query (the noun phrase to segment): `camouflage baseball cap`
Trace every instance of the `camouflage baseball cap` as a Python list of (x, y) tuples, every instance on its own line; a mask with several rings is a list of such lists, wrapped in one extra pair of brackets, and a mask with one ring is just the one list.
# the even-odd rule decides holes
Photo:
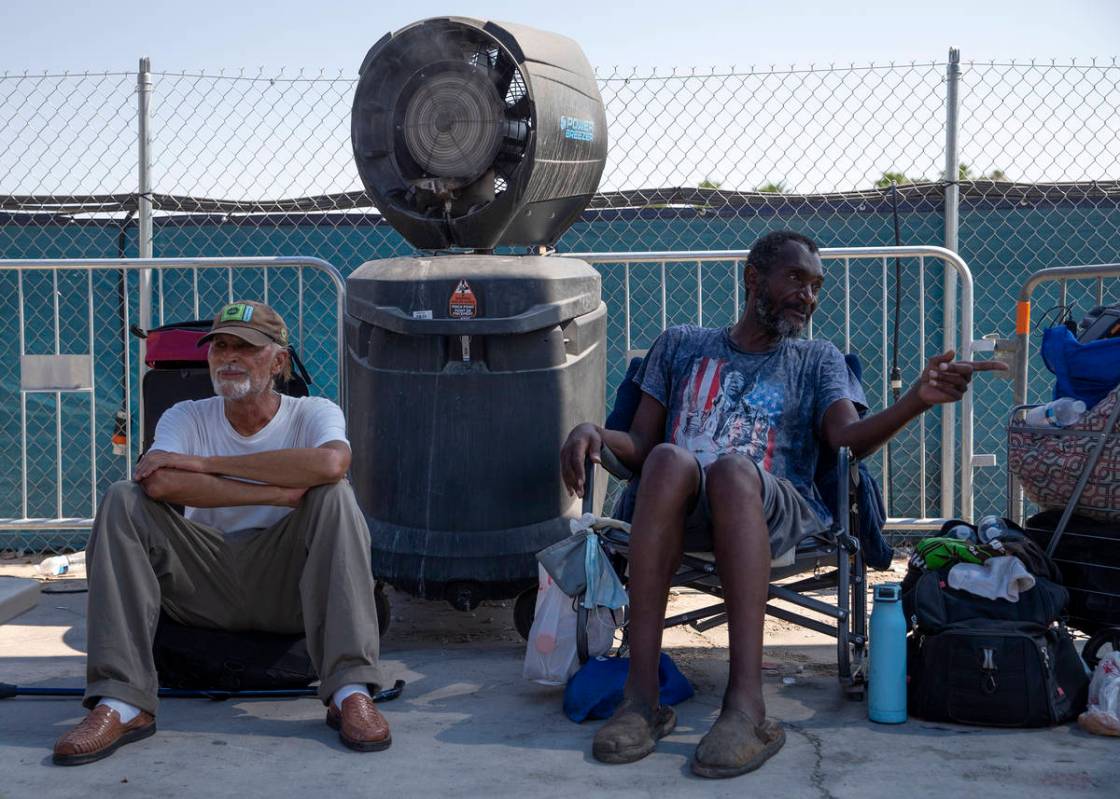
[(215, 317), (210, 332), (199, 341), (200, 346), (209, 341), (216, 335), (221, 333), (236, 336), (254, 345), (261, 346), (271, 343), (288, 346), (288, 331), (281, 316), (269, 306), (259, 302), (239, 300), (222, 307)]

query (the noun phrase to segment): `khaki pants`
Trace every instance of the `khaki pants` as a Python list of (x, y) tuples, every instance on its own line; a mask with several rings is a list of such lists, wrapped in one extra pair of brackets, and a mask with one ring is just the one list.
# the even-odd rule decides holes
[(325, 705), (336, 689), (347, 683), (379, 684), (379, 640), (374, 598), (369, 531), (347, 481), (310, 488), (297, 508), (273, 526), (225, 535), (213, 528), (187, 520), (168, 505), (150, 499), (138, 483), (125, 481), (112, 484), (100, 504), (87, 550), (88, 592), (88, 639), (87, 684), (83, 705), (92, 708), (101, 696), (122, 700), (155, 714), (158, 704), (158, 682), (151, 648), (161, 607), (176, 622), (196, 627), (306, 634), (308, 651), (321, 683), (318, 693)]

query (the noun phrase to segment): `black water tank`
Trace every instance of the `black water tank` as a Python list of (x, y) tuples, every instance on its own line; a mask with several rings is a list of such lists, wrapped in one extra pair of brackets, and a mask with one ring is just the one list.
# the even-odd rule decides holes
[(536, 552), (570, 533), (567, 518), (579, 514), (579, 500), (566, 495), (559, 472), (559, 449), (570, 428), (582, 421), (604, 420), (606, 312), (597, 271), (580, 260), (555, 256), (449, 255), (429, 258), (398, 258), (365, 263), (349, 277), (347, 291), (346, 344), (349, 427), (353, 450), (352, 475), (355, 492), (371, 526), (374, 576), (418, 597), (449, 600), (461, 607), (513, 596), (536, 582)]

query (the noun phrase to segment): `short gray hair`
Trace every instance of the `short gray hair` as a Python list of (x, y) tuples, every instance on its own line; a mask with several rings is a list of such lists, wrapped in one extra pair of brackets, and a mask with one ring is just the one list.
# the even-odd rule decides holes
[(284, 360), (284, 364), (278, 378), (283, 382), (288, 382), (292, 380), (293, 376), (291, 352), (289, 348), (278, 343), (273, 342), (269, 345), (272, 349), (274, 354), (282, 352), (285, 356)]

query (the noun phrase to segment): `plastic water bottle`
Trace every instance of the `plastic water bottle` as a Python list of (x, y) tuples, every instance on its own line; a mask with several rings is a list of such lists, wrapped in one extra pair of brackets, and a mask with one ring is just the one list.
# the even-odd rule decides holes
[(958, 540), (974, 543), (976, 542), (976, 533), (973, 528), (965, 524), (958, 524), (949, 529), (944, 537), (954, 538)]
[(1046, 404), (1029, 409), (1026, 413), (1025, 421), (1027, 425), (1037, 427), (1051, 427), (1064, 428), (1076, 423), (1086, 411), (1086, 406), (1084, 402), (1068, 397), (1062, 397)]
[(987, 544), (996, 539), (1002, 538), (1009, 530), (1001, 517), (994, 515), (988, 515), (981, 518), (977, 525), (978, 536), (980, 543)]
[(896, 583), (884, 583), (874, 587), (874, 604), (870, 624), (870, 663), (868, 709), (868, 717), (873, 722), (889, 724), (904, 723), (907, 719), (906, 649), (906, 623), (902, 609), (900, 585)]
[(37, 567), (38, 573), (43, 576), (59, 576), (71, 572), (74, 568), (85, 564), (85, 552), (82, 551), (68, 555), (59, 555), (46, 558)]

